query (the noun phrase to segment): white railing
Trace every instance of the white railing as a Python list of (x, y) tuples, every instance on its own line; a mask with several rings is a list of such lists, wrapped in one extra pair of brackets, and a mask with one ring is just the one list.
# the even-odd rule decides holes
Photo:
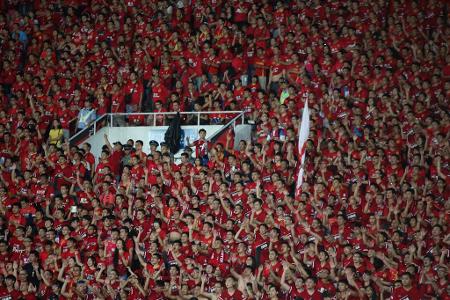
[[(161, 116), (177, 115), (177, 112), (156, 112), (154, 113), (109, 113), (101, 115), (97, 119), (80, 131), (71, 136), (69, 140), (71, 142), (78, 139), (88, 137), (95, 134), (100, 129), (106, 127), (136, 126), (167, 126), (170, 124), (159, 125), (158, 121)], [(181, 125), (197, 125), (198, 129), (203, 126), (210, 125), (223, 125), (225, 129), (232, 125), (234, 127), (239, 119), (241, 120), (240, 124), (244, 124), (245, 120), (245, 115), (243, 111), (202, 111), (200, 112), (180, 112), (180, 116), (196, 116), (197, 120), (196, 124), (183, 124), (183, 120), (181, 121)], [(210, 115), (212, 114), (218, 114), (231, 115), (226, 124), (201, 124), (201, 115)], [(140, 125), (129, 124), (124, 120), (131, 116), (145, 116), (147, 120), (146, 124)]]

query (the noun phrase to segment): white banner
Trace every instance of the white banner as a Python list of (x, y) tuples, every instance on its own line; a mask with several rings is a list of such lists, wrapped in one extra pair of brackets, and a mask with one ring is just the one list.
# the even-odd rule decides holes
[(306, 100), (302, 115), (301, 123), (299, 131), (298, 152), (299, 153), (300, 161), (299, 171), (296, 186), (296, 196), (299, 196), (300, 190), (303, 180), (304, 168), (305, 154), (306, 146), (306, 142), (308, 139), (310, 127), (310, 117), (309, 113), (308, 100)]

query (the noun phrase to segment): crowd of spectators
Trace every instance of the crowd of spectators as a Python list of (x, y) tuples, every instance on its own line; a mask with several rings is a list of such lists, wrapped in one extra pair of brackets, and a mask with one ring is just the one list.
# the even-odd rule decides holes
[[(450, 70), (448, 4), (445, 0), (282, 0), (193, 0), (189, 1), (125, 0), (0, 0), (0, 299), (273, 299), (371, 299), (450, 299), (448, 275), (450, 242), (449, 135)], [(98, 116), (111, 112), (218, 111), (243, 110), (254, 129), (252, 140), (233, 145), (233, 135), (228, 133), (225, 143), (210, 143), (202, 130), (197, 141), (187, 141), (188, 146), (179, 164), (173, 162), (167, 146), (153, 141), (110, 141), (106, 135), (103, 152), (96, 162), (88, 144), (72, 145), (68, 142), (70, 121), (84, 109)], [(295, 188), (299, 166), (297, 138), (301, 113), (307, 99), (311, 115), (311, 132), (306, 148), (305, 177), (298, 195)], [(202, 124), (221, 123), (228, 116), (218, 113), (202, 120)], [(125, 121), (144, 125), (145, 118), (136, 115)], [(91, 115), (83, 113), (81, 130)]]

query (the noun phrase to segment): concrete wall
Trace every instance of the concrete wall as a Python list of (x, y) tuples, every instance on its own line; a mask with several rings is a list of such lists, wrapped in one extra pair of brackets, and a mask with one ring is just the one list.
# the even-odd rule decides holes
[(239, 142), (242, 140), (249, 142), (251, 138), (252, 125), (243, 124), (241, 125), (236, 125), (235, 129), (234, 130), (235, 134), (234, 143), (235, 141), (234, 146), (235, 150), (238, 150), (239, 146)]

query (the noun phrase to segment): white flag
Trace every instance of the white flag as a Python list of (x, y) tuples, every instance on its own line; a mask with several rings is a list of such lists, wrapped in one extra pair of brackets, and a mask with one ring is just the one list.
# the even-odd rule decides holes
[(299, 197), (300, 189), (303, 181), (304, 167), (303, 169), (305, 158), (306, 142), (308, 139), (310, 127), (310, 121), (309, 117), (310, 117), (308, 104), (308, 100), (306, 100), (303, 111), (299, 132), (298, 151), (300, 159), (300, 163), (298, 176), (296, 186), (296, 197)]

